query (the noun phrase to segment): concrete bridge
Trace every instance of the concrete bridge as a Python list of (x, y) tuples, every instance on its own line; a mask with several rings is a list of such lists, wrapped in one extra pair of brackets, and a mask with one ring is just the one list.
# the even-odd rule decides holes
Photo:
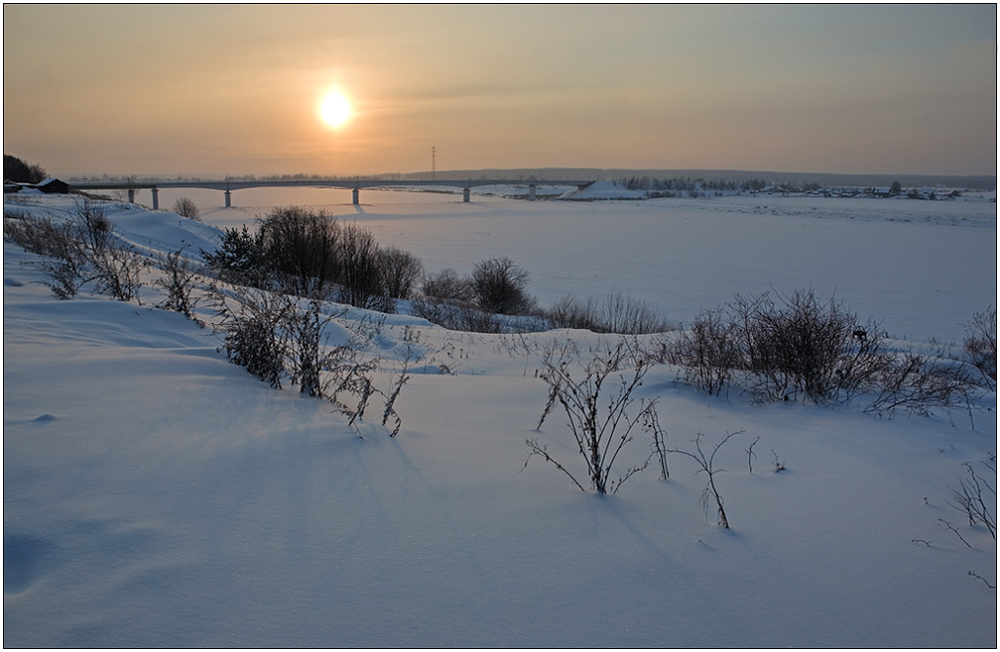
[(233, 180), (211, 181), (176, 181), (81, 183), (71, 183), (71, 189), (84, 190), (128, 190), (128, 202), (134, 202), (136, 190), (151, 189), (153, 209), (159, 209), (158, 190), (166, 188), (205, 188), (223, 191), (225, 196), (225, 207), (231, 207), (231, 192), (248, 188), (270, 187), (352, 188), (353, 204), (359, 205), (360, 190), (364, 188), (395, 187), (453, 186), (463, 188), (463, 202), (470, 202), (471, 187), (490, 185), (501, 185), (528, 186), (528, 200), (535, 201), (537, 186), (575, 186), (581, 189), (593, 183), (593, 180), (540, 180), (536, 179), (520, 180), (390, 180), (374, 178), (356, 178), (352, 179), (286, 180), (282, 181), (239, 181)]

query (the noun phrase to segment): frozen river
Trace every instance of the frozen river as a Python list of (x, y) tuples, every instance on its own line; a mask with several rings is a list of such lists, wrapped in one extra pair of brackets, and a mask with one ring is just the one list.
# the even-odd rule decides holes
[(199, 205), (204, 222), (224, 228), (250, 223), (276, 206), (303, 205), (361, 224), (371, 230), (382, 244), (399, 246), (421, 258), (430, 273), (449, 267), (466, 274), (481, 259), (506, 255), (531, 273), (531, 290), (545, 307), (567, 294), (582, 296), (619, 290), (650, 303), (674, 322), (690, 322), (699, 311), (730, 301), (736, 293), (786, 292), (810, 286), (821, 296), (834, 295), (862, 317), (884, 318), (883, 329), (897, 336), (960, 342), (964, 325), (974, 313), (997, 303), (997, 204), (982, 200), (931, 201), (808, 197), (730, 197), (593, 202), (527, 201), (473, 194), (472, 203), (462, 203), (460, 188), (453, 193), (362, 190), (360, 207), (352, 205), (349, 189), (244, 189), (233, 194), (233, 209), (222, 208), (222, 192), (203, 190), (161, 190), (161, 206), (169, 207), (178, 196), (189, 196)]

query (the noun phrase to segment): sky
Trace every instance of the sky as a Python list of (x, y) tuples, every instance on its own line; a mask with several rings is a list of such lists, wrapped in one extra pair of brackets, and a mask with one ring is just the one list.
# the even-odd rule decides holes
[[(430, 170), (434, 147), (437, 170), (540, 167), (727, 169), (872, 174), (996, 175), (997, 165), (997, 5), (437, 5), (74, 5), (4, 4), (4, 151), (59, 176), (118, 174), (203, 176), (292, 174), (355, 175)], [(335, 129), (321, 120), (319, 103), (336, 88), (352, 107), (348, 121)]]

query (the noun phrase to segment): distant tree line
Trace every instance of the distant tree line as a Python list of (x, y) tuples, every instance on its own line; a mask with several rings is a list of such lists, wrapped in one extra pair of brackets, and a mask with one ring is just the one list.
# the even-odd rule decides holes
[(47, 173), (40, 165), (34, 164), (29, 164), (12, 155), (4, 154), (4, 179), (24, 183), (39, 183), (49, 177)]

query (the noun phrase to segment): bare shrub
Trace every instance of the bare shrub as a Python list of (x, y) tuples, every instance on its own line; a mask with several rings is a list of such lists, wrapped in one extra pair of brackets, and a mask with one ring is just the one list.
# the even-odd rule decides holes
[(320, 301), (312, 299), (305, 310), (296, 310), (290, 300), (288, 310), (283, 314), (287, 321), (281, 325), (287, 332), (286, 361), (291, 383), (299, 386), (299, 391), (311, 397), (321, 397), (323, 393), (322, 371), (329, 362), (329, 356), (323, 352), (323, 328), (333, 319), (333, 315), (323, 314)]
[(745, 300), (737, 296), (737, 311), (744, 325), (745, 349), (749, 354), (749, 367), (761, 381), (756, 388), (758, 395), (768, 400), (797, 398), (801, 394), (818, 403), (826, 402), (835, 397), (840, 381), (837, 372), (841, 358), (850, 346), (854, 332), (859, 330), (854, 316), (832, 300), (821, 303), (811, 290), (796, 290), (790, 298), (782, 300), (783, 306), (776, 305), (767, 294)]
[(707, 476), (707, 483), (701, 497), (702, 504), (707, 514), (710, 507), (710, 502), (714, 502), (717, 510), (718, 524), (723, 527), (729, 529), (729, 522), (724, 509), (724, 502), (715, 484), (715, 474), (726, 471), (723, 469), (715, 469), (714, 464), (715, 456), (724, 444), (732, 437), (743, 434), (742, 430), (729, 434), (714, 447), (710, 455), (701, 448), (701, 440), (703, 436), (700, 432), (693, 441), (696, 449), (694, 453), (676, 448), (667, 450), (668, 452), (682, 454), (694, 460), (700, 467), (696, 474), (704, 472)]
[(528, 272), (518, 266), (509, 257), (487, 259), (477, 264), (472, 276), (472, 286), (477, 303), (481, 309), (487, 312), (509, 315), (517, 315), (529, 313), (534, 308), (534, 299), (527, 294), (529, 276)]
[[(300, 207), (275, 208), (261, 223), (258, 231), (260, 255), (252, 258), (253, 265), (265, 268), (256, 272), (258, 276), (273, 276), (284, 290), (298, 296), (319, 297), (329, 290), (330, 284), (338, 282), (341, 275), (340, 245), (343, 229), (336, 219), (321, 212), (315, 213)], [(254, 244), (243, 239), (233, 244)]]
[(697, 317), (692, 327), (675, 341), (668, 355), (669, 360), (685, 367), (685, 379), (703, 390), (719, 395), (731, 382), (736, 384), (762, 402), (804, 399), (819, 404), (849, 400), (858, 393), (873, 390), (892, 361), (883, 344), (879, 323), (871, 319), (864, 323), (835, 300), (821, 300), (810, 290), (798, 290), (776, 304), (768, 294), (737, 296), (726, 308), (703, 311)]
[(672, 361), (685, 367), (686, 381), (693, 384), (700, 390), (719, 396), (732, 376), (734, 370), (742, 365), (741, 354), (733, 324), (725, 319), (721, 309), (703, 311), (697, 316), (691, 329), (681, 335), (673, 350)]
[(141, 304), (139, 291), (142, 286), (140, 275), (141, 271), (147, 267), (146, 261), (133, 247), (126, 245), (111, 244), (99, 252), (91, 252), (91, 260), (95, 270), (94, 274), (95, 288), (97, 292), (110, 295), (117, 300), (127, 302), (135, 299)]
[[(952, 489), (953, 503), (949, 503), (968, 517), (970, 527), (980, 523), (984, 525), (992, 538), (997, 539), (997, 533), (995, 512), (997, 471), (996, 464), (996, 456), (991, 454), (986, 461), (981, 462), (993, 476), (992, 487), (986, 479), (976, 474), (975, 469), (970, 462), (963, 463), (968, 475), (960, 481), (959, 489)], [(989, 502), (988, 493), (993, 493), (993, 500)]]
[(182, 313), (189, 319), (197, 321), (194, 312), (197, 302), (193, 294), (200, 272), (191, 261), (182, 255), (186, 245), (175, 252), (168, 253), (162, 264), (163, 275), (153, 282), (167, 291), (167, 296), (157, 307)]
[(284, 380), (298, 386), (300, 393), (327, 400), (336, 411), (348, 417), (348, 425), (354, 427), (362, 419), (373, 397), (383, 399), (382, 425), (388, 427), (390, 420), (394, 421), (390, 436), (397, 435), (403, 422), (395, 406), (401, 390), (409, 378), (409, 368), (421, 358), (410, 346), (399, 360), (402, 369), (394, 370), (392, 383), (386, 391), (377, 387), (373, 379), (383, 360), (377, 355), (369, 355), (365, 351), (381, 331), (383, 321), (355, 322), (347, 326), (351, 334), (347, 341), (331, 347), (325, 337), (327, 324), (345, 313), (328, 313), (322, 300), (311, 299), (303, 309), (300, 299), (289, 295), (252, 288), (227, 289), (216, 287), (213, 292), (218, 320), (217, 330), (223, 337), (222, 347), (230, 361), (245, 367), (250, 373), (280, 389)]
[(669, 323), (664, 319), (647, 303), (625, 294), (617, 290), (613, 290), (601, 301), (592, 296), (582, 300), (570, 295), (562, 298), (545, 313), (555, 328), (566, 328), (585, 329), (597, 333), (610, 333), (634, 335), (664, 332), (671, 329)]
[(28, 251), (42, 256), (48, 259), (40, 262), (38, 266), (49, 278), (47, 284), (56, 296), (61, 299), (68, 299), (76, 296), (83, 278), (83, 268), (87, 260), (84, 247), (75, 228), (68, 224), (57, 224), (47, 217), (37, 217), (22, 211), (4, 211), (4, 236)]
[(219, 319), (216, 329), (223, 335), (222, 348), (231, 362), (246, 367), (249, 373), (269, 383), (272, 387), (281, 388), (282, 379), (286, 376), (285, 363), (289, 345), (286, 325), (293, 307), (288, 297), (253, 288), (241, 288), (238, 292), (216, 288), (214, 295), (216, 306), (216, 315)]
[(410, 298), (422, 273), (423, 265), (417, 257), (411, 253), (392, 247), (383, 250), (380, 263), (385, 279), (386, 292), (390, 298), (401, 299), (405, 300)]
[(993, 308), (989, 308), (976, 314), (966, 327), (966, 337), (963, 343), (963, 348), (970, 363), (978, 369), (982, 375), (985, 382), (990, 389), (995, 391), (997, 378), (997, 310)]
[(140, 278), (140, 272), (148, 266), (144, 258), (130, 245), (119, 240), (114, 233), (114, 225), (106, 215), (102, 204), (88, 199), (76, 202), (76, 228), (85, 246), (87, 258), (93, 269), (92, 279), (98, 293), (107, 294), (118, 300), (127, 302), (134, 299), (140, 302), (139, 291), (142, 286)]
[[(574, 378), (565, 350), (554, 346), (546, 351), (539, 377), (549, 385), (549, 397), (537, 428), (541, 427), (556, 403), (562, 406), (570, 431), (585, 462), (590, 486), (600, 494), (615, 493), (627, 479), (648, 466), (649, 458), (644, 465), (629, 468), (617, 479), (611, 474), (619, 454), (632, 439), (635, 428), (648, 429), (654, 423), (655, 401), (639, 400), (638, 409), (630, 411), (636, 401), (634, 394), (649, 369), (649, 361), (641, 355), (636, 343), (619, 340), (614, 347), (609, 346), (593, 351), (594, 358), (582, 366), (583, 377)], [(547, 449), (536, 440), (526, 440), (530, 453), (525, 467), (533, 455), (539, 455), (564, 473), (583, 491), (583, 486), (573, 474), (548, 454)], [(606, 388), (605, 383), (612, 384), (614, 388)]]
[(4, 211), (4, 235), (13, 242), (28, 251), (39, 255), (56, 258), (64, 258), (67, 251), (79, 249), (80, 242), (73, 232), (70, 226), (63, 224), (55, 224), (49, 217), (36, 217), (29, 213), (19, 210), (17, 211)]
[(412, 310), (413, 314), (449, 330), (473, 332), (498, 333), (502, 332), (502, 325), (497, 316), (470, 308), (425, 298), (417, 298), (412, 303)]
[(937, 356), (930, 356), (907, 352), (893, 358), (890, 364), (881, 369), (878, 378), (878, 390), (865, 411), (880, 414), (902, 410), (927, 417), (935, 407), (947, 408), (963, 403), (968, 405), (968, 389), (975, 383), (966, 366)]
[(342, 227), (337, 251), (340, 274), (339, 281), (341, 286), (339, 295), (340, 301), (359, 307), (384, 312), (394, 312), (394, 302), (389, 293), (383, 268), (383, 256), (373, 235), (365, 229), (355, 224), (350, 224)]
[(113, 231), (113, 224), (105, 215), (102, 205), (87, 199), (76, 203), (76, 215), (73, 223), (58, 225), (47, 218), (37, 218), (24, 214), (5, 214), (5, 235), (28, 250), (53, 259), (41, 262), (40, 268), (50, 276), (50, 289), (60, 298), (65, 299), (76, 296), (82, 283), (93, 281), (97, 292), (108, 294), (121, 301), (139, 300), (140, 273), (146, 266), (145, 260), (130, 245), (119, 243)]
[(466, 278), (461, 278), (455, 270), (450, 268), (440, 271), (437, 275), (424, 276), (423, 287), (423, 295), (442, 301), (449, 301), (470, 302), (474, 300), (475, 296), (471, 280)]
[(105, 214), (103, 205), (88, 199), (76, 200), (75, 207), (76, 211), (75, 223), (83, 242), (89, 250), (92, 258), (103, 257), (107, 250), (113, 246), (115, 240), (113, 232), (113, 224)]
[(172, 210), (175, 213), (183, 217), (191, 219), (196, 221), (200, 221), (200, 215), (199, 210), (193, 200), (187, 197), (180, 197), (174, 204)]
[[(809, 400), (817, 404), (848, 403), (863, 395), (871, 400), (865, 411), (883, 414), (900, 409), (927, 415), (933, 408), (969, 404), (968, 390), (975, 385), (968, 365), (947, 358), (942, 351), (935, 355), (892, 351), (886, 344), (879, 321), (870, 318), (864, 323), (835, 300), (819, 300), (811, 290), (799, 290), (776, 304), (767, 294), (739, 296), (725, 308), (701, 312), (689, 330), (663, 344), (664, 352), (659, 358), (684, 367), (684, 380), (707, 392), (719, 394), (731, 385), (748, 392), (758, 401)], [(989, 330), (972, 349), (989, 351)]]

